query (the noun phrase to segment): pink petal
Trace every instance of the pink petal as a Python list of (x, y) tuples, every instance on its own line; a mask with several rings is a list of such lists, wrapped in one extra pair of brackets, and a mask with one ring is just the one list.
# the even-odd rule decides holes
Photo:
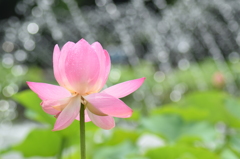
[(115, 122), (113, 118), (114, 117), (108, 116), (99, 116), (92, 113), (87, 109), (88, 114), (92, 122), (97, 126), (103, 129), (109, 130), (110, 129), (111, 129), (115, 127)]
[(56, 50), (54, 48), (53, 62), (54, 70), (54, 74), (56, 79), (60, 85), (68, 89), (69, 90), (73, 91), (73, 89), (68, 80), (66, 76), (65, 63), (67, 55), (71, 53), (73, 48), (75, 45), (75, 43), (71, 42), (67, 42), (62, 48), (61, 52), (59, 52), (58, 47), (55, 46)]
[(72, 96), (71, 95), (71, 93), (67, 90), (64, 88), (60, 86), (53, 85), (44, 83), (31, 82), (27, 82), (27, 83), (31, 90), (35, 92), (37, 95), (38, 93), (39, 98), (43, 100), (52, 100), (64, 98)]
[(70, 101), (70, 99), (73, 97), (69, 97), (65, 98), (56, 100), (44, 100), (41, 104), (42, 107), (45, 112), (52, 115), (56, 115), (58, 113), (63, 110)]
[(53, 131), (61, 130), (64, 129), (70, 125), (78, 115), (79, 114), (80, 106), (80, 97), (78, 96), (74, 97), (73, 97), (69, 103), (58, 116), (55, 124), (54, 127)]
[(99, 79), (94, 89), (97, 91), (95, 92), (99, 92), (105, 84), (108, 77), (108, 75), (110, 71), (111, 62), (110, 61), (110, 57), (107, 51), (103, 49), (100, 43), (98, 42), (96, 42), (91, 45), (92, 47), (95, 51), (98, 56), (100, 63), (100, 70), (98, 79)]
[[(90, 119), (86, 110), (86, 108), (84, 114), (85, 112), (85, 122), (88, 122), (92, 120)], [(78, 116), (74, 119), (79, 120), (80, 120), (80, 114), (78, 114)]]
[[(95, 93), (84, 97), (87, 101), (97, 109), (106, 114), (110, 116), (122, 118), (127, 118), (131, 116), (133, 111), (132, 110), (132, 109), (128, 107), (125, 103), (120, 100), (119, 99), (107, 94), (103, 93)], [(89, 111), (91, 111), (90, 108)], [(88, 104), (87, 107), (88, 109)], [(92, 113), (94, 113), (93, 111)]]
[(98, 109), (90, 103), (88, 102), (86, 106), (88, 109), (89, 110), (96, 115), (101, 116), (108, 116), (100, 110)]
[(82, 95), (83, 95), (90, 92), (87, 91), (91, 90), (94, 85), (98, 79), (99, 69), (99, 60), (97, 55), (89, 43), (83, 39), (76, 43), (76, 44), (71, 51), (71, 53), (68, 53), (65, 63), (65, 72), (68, 80), (74, 90)]
[(113, 96), (117, 98), (121, 98), (126, 96), (137, 90), (143, 83), (145, 79), (145, 76), (144, 78), (140, 78), (138, 79), (132, 80), (117, 84), (106, 89), (101, 92), (102, 93), (106, 93)]
[(45, 112), (52, 115), (56, 115), (60, 113), (61, 111), (55, 109), (51, 106), (44, 106), (46, 107), (42, 107)]
[(105, 82), (103, 83), (103, 87), (106, 82), (108, 78), (109, 73), (111, 68), (111, 60), (108, 52), (106, 51), (108, 50), (104, 50), (105, 58), (106, 58), (105, 63), (105, 71), (106, 69), (104, 77)]
[(53, 53), (53, 66), (54, 74), (55, 78), (60, 85), (64, 86), (63, 81), (61, 75), (61, 73), (58, 66), (59, 62), (59, 59), (61, 52), (58, 45), (55, 45)]

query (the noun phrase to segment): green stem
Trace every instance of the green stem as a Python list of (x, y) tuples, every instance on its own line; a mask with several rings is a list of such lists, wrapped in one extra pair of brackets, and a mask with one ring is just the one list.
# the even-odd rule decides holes
[(86, 159), (86, 155), (85, 151), (86, 153), (85, 144), (85, 120), (84, 122), (85, 118), (84, 109), (85, 109), (83, 104), (81, 104), (80, 113), (80, 145), (81, 143), (80, 148), (81, 146), (80, 150), (81, 154), (81, 159)]

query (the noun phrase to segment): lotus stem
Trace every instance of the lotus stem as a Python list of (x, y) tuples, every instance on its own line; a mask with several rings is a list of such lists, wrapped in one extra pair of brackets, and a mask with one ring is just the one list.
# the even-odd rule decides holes
[(81, 159), (86, 159), (86, 155), (85, 140), (85, 116), (84, 112), (85, 108), (83, 104), (79, 105), (81, 106), (80, 109), (80, 145)]

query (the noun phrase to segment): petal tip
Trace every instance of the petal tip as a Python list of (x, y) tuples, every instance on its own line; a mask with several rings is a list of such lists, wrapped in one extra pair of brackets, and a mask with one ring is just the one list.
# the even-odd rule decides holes
[(93, 43), (90, 45), (94, 48), (95, 47), (102, 49), (100, 50), (104, 50), (101, 44), (97, 41)]
[(54, 127), (52, 130), (52, 131), (56, 131), (60, 130), (59, 127), (58, 128), (55, 124)]
[(59, 49), (59, 47), (57, 43), (54, 47), (54, 51), (56, 49)]
[(51, 130), (53, 131), (58, 131), (60, 130), (55, 128), (53, 129)]
[(146, 77), (141, 77), (143, 78), (139, 78), (142, 79), (144, 82), (146, 78)]
[(146, 77), (143, 77), (135, 80), (138, 81), (140, 85), (139, 86), (139, 87), (143, 84), (146, 79)]
[(91, 44), (92, 45), (102, 45), (97, 41)]
[(32, 84), (36, 82), (34, 82), (26, 81), (26, 83), (30, 88), (31, 89)]
[(82, 38), (82, 39), (79, 40), (76, 44), (84, 43), (90, 45), (86, 40)]
[(133, 112), (134, 111), (130, 108), (129, 112), (124, 116), (120, 117), (123, 118), (130, 118), (132, 116)]
[(57, 43), (54, 47), (53, 52), (55, 54), (59, 54), (61, 50), (60, 49)]
[(53, 127), (52, 131), (58, 131), (63, 129), (65, 128), (58, 125), (55, 123), (54, 128)]
[(63, 45), (61, 49), (61, 53), (63, 50), (63, 53), (65, 49), (65, 51), (68, 50), (69, 50), (76, 44), (73, 42), (69, 41)]
[(105, 130), (109, 130), (115, 127), (115, 121), (113, 125), (111, 125), (113, 126), (108, 129)]

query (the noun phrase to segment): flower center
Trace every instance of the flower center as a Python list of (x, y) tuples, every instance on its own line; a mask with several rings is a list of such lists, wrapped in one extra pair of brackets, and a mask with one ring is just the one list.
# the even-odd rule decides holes
[(78, 94), (77, 92), (72, 92), (70, 93), (74, 96)]

